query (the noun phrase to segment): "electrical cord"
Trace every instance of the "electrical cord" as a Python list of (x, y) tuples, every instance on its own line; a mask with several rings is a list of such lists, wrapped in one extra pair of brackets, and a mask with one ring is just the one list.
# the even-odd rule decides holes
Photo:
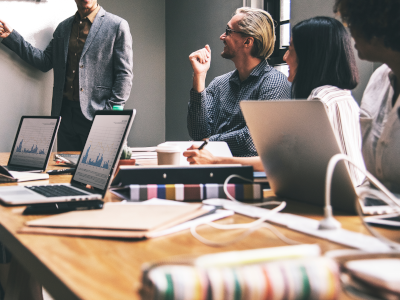
[(246, 204), (248, 203), (243, 203), (234, 198), (228, 191), (227, 187), (228, 183), (231, 179), (236, 177), (246, 181), (252, 183), (253, 181), (238, 175), (232, 174), (225, 180), (223, 188), (226, 195), (232, 202), (238, 205), (260, 206), (271, 205), (278, 205), (278, 206), (266, 212), (265, 216), (254, 221), (249, 223), (241, 224), (220, 224), (212, 222), (204, 224), (216, 229), (223, 230), (247, 229), (238, 236), (233, 239), (223, 242), (215, 242), (207, 239), (199, 235), (196, 230), (197, 227), (203, 224), (192, 226), (190, 229), (193, 236), (201, 242), (209, 246), (218, 247), (222, 246), (226, 246), (237, 242), (243, 239), (259, 228), (263, 227), (268, 229), (284, 242), (290, 244), (302, 244), (286, 237), (282, 234), (273, 226), (264, 222), (268, 220), (272, 215), (283, 210), (287, 203), (283, 201), (282, 202), (274, 201)]
[[(400, 207), (400, 203), (398, 199), (376, 178), (370, 173), (362, 166), (360, 166), (354, 162), (347, 156), (343, 154), (335, 154), (330, 160), (327, 169), (326, 178), (325, 195), (325, 199), (326, 207), (330, 207), (331, 199), (330, 195), (331, 191), (331, 184), (334, 170), (336, 166), (339, 161), (343, 160), (347, 161), (362, 172), (370, 181), (373, 185), (383, 192), (384, 197), (376, 191), (369, 189), (361, 189), (357, 194), (358, 198), (360, 198), (362, 202), (367, 195), (372, 195), (383, 201), (398, 211)], [(355, 204), (357, 212), (363, 224), (370, 233), (384, 243), (389, 245), (393, 250), (400, 251), (400, 243), (394, 242), (386, 238), (380, 234), (370, 227), (364, 219), (361, 209), (361, 205), (357, 199)], [(325, 217), (328, 218), (327, 214)]]

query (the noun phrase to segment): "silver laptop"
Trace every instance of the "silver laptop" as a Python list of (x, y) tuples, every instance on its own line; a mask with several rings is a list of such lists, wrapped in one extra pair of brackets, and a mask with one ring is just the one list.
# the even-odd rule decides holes
[(123, 145), (130, 131), (136, 110), (124, 110), (122, 111), (100, 111), (96, 112), (89, 135), (77, 165), (76, 170), (70, 184), (57, 184), (34, 186), (14, 186), (0, 187), (0, 200), (9, 205), (22, 205), (38, 203), (49, 203), (70, 201), (97, 200), (103, 199), (108, 188), (121, 154)]
[[(257, 151), (260, 156), (271, 187), (275, 194), (280, 197), (302, 201), (323, 206), (325, 202), (325, 182), (327, 166), (332, 156), (341, 152), (328, 117), (324, 104), (319, 101), (293, 100), (283, 100), (281, 101), (244, 101), (240, 104), (248, 127), (255, 144)], [(353, 213), (355, 209), (356, 194), (348, 170), (342, 160), (337, 166), (333, 175), (331, 200), (333, 208)]]
[(37, 172), (43, 172), (46, 170), (50, 156), (59, 127), (61, 119), (61, 117), (31, 116), (22, 116), (14, 142), (10, 153), (10, 157), (8, 163), (5, 168), (10, 171)]

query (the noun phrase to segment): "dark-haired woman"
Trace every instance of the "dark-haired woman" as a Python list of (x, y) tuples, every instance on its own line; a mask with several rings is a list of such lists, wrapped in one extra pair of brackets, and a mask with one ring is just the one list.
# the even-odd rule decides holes
[(361, 104), (361, 124), (363, 135), (362, 151), (367, 169), (393, 192), (400, 192), (400, 122), (397, 115), (400, 105), (399, 97), (400, 89), (400, 0), (336, 0), (335, 10), (339, 12), (344, 22), (348, 24), (352, 35), (355, 41), (355, 46), (361, 59), (373, 62), (379, 62), (384, 63), (372, 75), (365, 90)]
[[(361, 150), (361, 140), (359, 120), (359, 107), (349, 91), (358, 85), (358, 73), (352, 49), (350, 37), (343, 25), (338, 20), (327, 17), (316, 17), (298, 23), (292, 30), (292, 37), (289, 48), (284, 57), (289, 67), (289, 80), (292, 84), (292, 98), (297, 99), (319, 100), (325, 104), (329, 118), (342, 153), (347, 155), (360, 166), (364, 166)], [(355, 186), (360, 185), (365, 177), (359, 170), (352, 165), (348, 164), (351, 177)]]
[[(290, 47), (284, 57), (289, 67), (289, 80), (292, 84), (292, 98), (298, 99), (319, 100), (325, 104), (329, 118), (342, 152), (359, 164), (364, 165), (361, 150), (361, 138), (359, 120), (359, 108), (349, 90), (355, 88), (358, 83), (358, 74), (352, 49), (350, 37), (341, 23), (333, 18), (323, 17), (316, 17), (301, 22), (293, 27)], [(264, 170), (259, 157), (238, 158), (215, 157), (205, 149), (199, 151), (193, 146), (183, 154), (191, 164), (230, 163), (240, 163), (244, 165), (252, 165), (255, 170)], [(350, 173), (354, 186), (360, 185), (365, 177), (353, 167), (349, 166)]]

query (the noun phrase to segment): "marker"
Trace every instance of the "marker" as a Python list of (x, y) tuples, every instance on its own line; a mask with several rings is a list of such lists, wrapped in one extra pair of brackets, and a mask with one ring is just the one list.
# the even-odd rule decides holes
[(199, 150), (201, 150), (208, 144), (209, 140), (207, 139), (205, 139), (203, 143), (202, 143), (198, 149)]

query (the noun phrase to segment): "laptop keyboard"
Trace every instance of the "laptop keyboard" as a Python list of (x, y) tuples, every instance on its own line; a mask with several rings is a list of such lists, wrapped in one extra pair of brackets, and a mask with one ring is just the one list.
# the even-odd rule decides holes
[(46, 197), (53, 197), (70, 196), (89, 195), (68, 186), (62, 185), (46, 185), (44, 186), (27, 186), (25, 187), (29, 189)]
[[(31, 171), (34, 169), (32, 168), (22, 167), (14, 166), (4, 166), (10, 171)], [(39, 170), (39, 169), (40, 168), (36, 169)]]

